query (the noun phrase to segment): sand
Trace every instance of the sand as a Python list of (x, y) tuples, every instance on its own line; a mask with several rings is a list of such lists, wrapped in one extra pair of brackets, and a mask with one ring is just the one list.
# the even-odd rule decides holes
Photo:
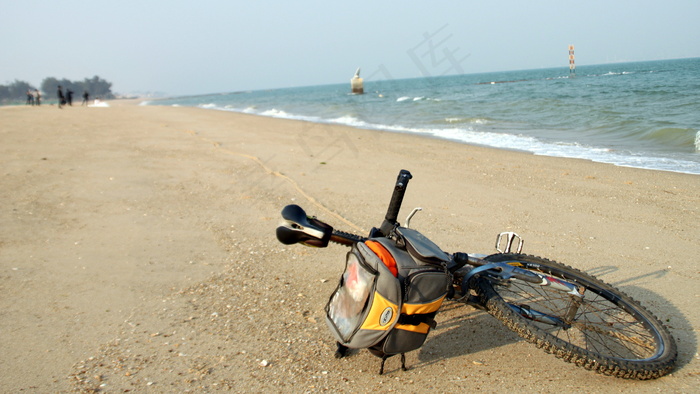
[[(328, 391), (366, 392), (400, 390), (409, 392), (473, 390), (559, 392), (657, 391), (690, 392), (700, 384), (700, 360), (698, 355), (699, 301), (700, 176), (625, 168), (579, 160), (541, 157), (519, 152), (488, 149), (421, 137), (189, 108), (139, 106), (133, 101), (113, 101), (105, 108), (0, 107), (0, 392), (61, 392), (101, 390), (106, 392), (265, 391), (299, 392)], [(318, 249), (278, 244), (273, 233), (282, 207), (293, 202), (339, 229), (361, 233), (381, 223), (397, 172), (404, 167), (414, 173), (400, 218), (416, 206), (424, 207), (411, 224), (449, 251), (491, 253), (497, 232), (514, 230), (525, 238), (525, 252), (554, 259), (597, 275), (641, 301), (669, 326), (679, 345), (679, 367), (670, 376), (647, 382), (621, 380), (592, 373), (559, 360), (522, 341), (485, 312), (448, 303), (423, 349), (407, 354), (408, 371), (398, 370), (398, 360), (389, 359), (385, 376), (378, 376), (379, 360), (364, 351), (342, 361), (333, 358), (334, 345), (321, 311), (342, 270), (346, 249), (339, 245)]]

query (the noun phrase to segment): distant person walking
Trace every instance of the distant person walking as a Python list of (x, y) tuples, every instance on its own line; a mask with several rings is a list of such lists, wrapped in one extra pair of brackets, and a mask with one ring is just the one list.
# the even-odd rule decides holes
[(35, 105), (40, 106), (41, 102), (41, 94), (39, 90), (37, 89), (35, 89), (34, 94)]
[(65, 106), (66, 100), (63, 93), (62, 86), (59, 85), (58, 88), (57, 92), (58, 104), (59, 109), (61, 109), (64, 104)]
[(27, 98), (26, 105), (34, 105), (34, 98), (33, 93), (31, 90), (27, 90)]
[(73, 91), (69, 89), (67, 89), (66, 92), (66, 96), (67, 104), (71, 106), (72, 106)]
[(82, 94), (83, 100), (81, 105), (88, 105), (89, 93), (86, 91), (84, 91), (83, 96)]

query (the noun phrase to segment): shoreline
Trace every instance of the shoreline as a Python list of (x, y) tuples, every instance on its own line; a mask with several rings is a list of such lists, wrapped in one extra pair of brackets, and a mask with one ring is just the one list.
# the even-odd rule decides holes
[[(531, 150), (500, 146), (490, 145), (466, 141), (455, 138), (443, 137), (432, 134), (427, 131), (409, 131), (397, 129), (393, 129), (389, 126), (377, 125), (375, 127), (365, 126), (360, 126), (328, 120), (319, 120), (315, 121), (306, 119), (306, 116), (279, 116), (250, 113), (240, 109), (210, 108), (204, 108), (200, 106), (189, 106), (176, 104), (168, 105), (157, 104), (153, 103), (155, 100), (142, 100), (148, 106), (153, 106), (193, 108), (234, 113), (236, 114), (257, 116), (265, 118), (306, 122), (324, 125), (347, 127), (360, 130), (385, 132), (437, 139), (471, 146), (527, 153), (537, 156), (573, 159), (587, 160), (598, 163), (631, 168), (678, 173), (692, 175), (700, 175), (700, 169), (696, 172), (673, 169), (658, 168), (653, 166), (644, 167), (639, 165), (627, 164), (619, 163), (620, 160), (628, 159), (626, 155), (622, 155), (623, 159), (617, 159), (617, 162), (614, 158), (599, 159), (541, 153)], [(670, 158), (663, 156), (651, 156), (646, 156), (647, 161), (660, 159), (665, 160)], [(692, 161), (675, 158), (671, 160), (687, 163), (696, 164)], [(614, 152), (614, 149), (604, 149), (610, 152)], [(697, 131), (697, 136), (700, 136), (700, 131)], [(173, 100), (176, 98), (169, 98), (168, 100)]]
[[(555, 158), (409, 135), (187, 107), (142, 106), (117, 100), (105, 108), (33, 108), (0, 111), (3, 118), (0, 205), (0, 288), (6, 296), (0, 299), (0, 385), (9, 391), (153, 390), (162, 392), (221, 389), (292, 392), (329, 389), (353, 391), (389, 390), (450, 391), (488, 387), (498, 391), (554, 392), (563, 386), (576, 391), (628, 390), (686, 392), (696, 387), (700, 370), (697, 333), (700, 328), (698, 273), (694, 263), (700, 224), (700, 177), (688, 174), (621, 167), (579, 159)], [(598, 375), (563, 362), (518, 339), (493, 318), (472, 308), (450, 306), (437, 315), (438, 325), (421, 350), (407, 354), (408, 372), (397, 371), (391, 359), (385, 376), (377, 376), (378, 359), (363, 351), (345, 360), (333, 359), (333, 342), (323, 320), (323, 307), (343, 270), (345, 247), (318, 249), (280, 245), (273, 236), (281, 207), (294, 202), (340, 230), (364, 232), (381, 222), (398, 171), (404, 167), (414, 174), (400, 215), (402, 219), (416, 205), (424, 208), (411, 223), (447, 251), (490, 252), (495, 234), (513, 230), (525, 237), (525, 252), (554, 259), (596, 275), (639, 300), (669, 326), (679, 345), (679, 367), (672, 375), (650, 382), (627, 381)]]

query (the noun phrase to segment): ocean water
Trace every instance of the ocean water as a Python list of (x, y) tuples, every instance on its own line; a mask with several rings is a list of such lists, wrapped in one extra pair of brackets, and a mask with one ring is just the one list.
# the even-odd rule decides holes
[(149, 102), (155, 105), (191, 106), (323, 123), (340, 124), (361, 128), (425, 135), (476, 145), (525, 151), (538, 155), (579, 158), (622, 166), (696, 174), (700, 174), (700, 58), (586, 66), (577, 66), (576, 77), (570, 78), (568, 67), (544, 69), (396, 80), (364, 80), (364, 95), (350, 94), (350, 81), (341, 84), (172, 98)]

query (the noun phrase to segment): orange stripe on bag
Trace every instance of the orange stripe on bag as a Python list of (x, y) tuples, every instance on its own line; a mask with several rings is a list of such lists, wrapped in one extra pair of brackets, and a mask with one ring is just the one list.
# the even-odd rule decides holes
[(439, 309), (442, 303), (446, 296), (445, 295), (440, 298), (430, 303), (422, 304), (414, 304), (404, 303), (402, 304), (401, 313), (408, 315), (421, 314), (425, 314), (435, 312)]
[(430, 327), (427, 323), (421, 323), (417, 325), (401, 324), (396, 324), (393, 328), (398, 329), (409, 331), (422, 334), (426, 334), (430, 331)]
[(396, 262), (394, 258), (388, 250), (384, 246), (377, 242), (373, 241), (365, 241), (365, 244), (376, 254), (395, 277), (398, 277), (398, 271)]

